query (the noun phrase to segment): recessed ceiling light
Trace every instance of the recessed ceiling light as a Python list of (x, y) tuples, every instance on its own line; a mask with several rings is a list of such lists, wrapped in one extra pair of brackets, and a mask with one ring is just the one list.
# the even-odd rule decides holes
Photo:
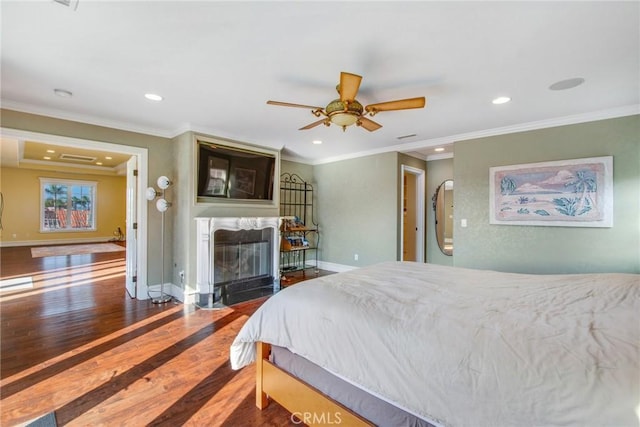
[(501, 96), (492, 100), (492, 103), (497, 105), (507, 103), (511, 101), (511, 97)]
[(69, 98), (73, 96), (72, 92), (69, 91), (64, 89), (54, 89), (54, 94), (60, 97), (67, 98)]
[(96, 165), (101, 165), (104, 163), (100, 162), (96, 162)]
[(46, 160), (51, 160), (51, 157), (49, 156), (44, 156), (43, 158)]
[(313, 140), (312, 143), (316, 145), (318, 145), (322, 144), (322, 141), (320, 140)]
[(439, 152), (441, 152), (445, 150), (443, 147), (437, 147), (439, 148), (435, 148), (434, 151)]
[(51, 149), (46, 150), (47, 153), (55, 153), (55, 150)]
[(112, 160), (112, 157), (110, 156), (105, 156), (105, 159), (108, 160)]
[(585, 82), (585, 78), (571, 78), (565, 80), (559, 81), (549, 86), (549, 89), (554, 91), (571, 89), (580, 85)]
[(144, 95), (145, 97), (146, 98), (153, 101), (162, 101), (163, 99), (163, 97), (159, 95), (151, 93), (148, 93)]

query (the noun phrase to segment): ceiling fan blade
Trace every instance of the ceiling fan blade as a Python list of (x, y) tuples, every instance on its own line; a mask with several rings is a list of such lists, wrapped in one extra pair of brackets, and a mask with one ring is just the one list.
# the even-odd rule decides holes
[(340, 98), (342, 102), (355, 100), (362, 78), (361, 76), (350, 73), (345, 72), (341, 72), (339, 88)]
[(322, 119), (317, 121), (303, 127), (298, 130), (307, 130), (315, 127), (325, 122), (328, 119)]
[(360, 117), (358, 122), (357, 122), (359, 126), (360, 126), (371, 132), (376, 130), (382, 127), (383, 126), (365, 117)]
[(374, 114), (381, 111), (388, 111), (421, 108), (425, 107), (425, 97), (420, 97), (414, 98), (386, 102), (368, 105), (364, 108), (368, 112)]
[(267, 104), (272, 105), (290, 107), (303, 108), (307, 109), (318, 110), (318, 109), (322, 110), (322, 107), (298, 104), (275, 101), (268, 100), (270, 101), (267, 101)]

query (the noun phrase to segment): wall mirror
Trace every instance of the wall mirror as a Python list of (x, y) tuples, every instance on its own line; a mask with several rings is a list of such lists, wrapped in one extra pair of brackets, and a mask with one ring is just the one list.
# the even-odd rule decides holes
[(454, 180), (447, 180), (438, 186), (432, 199), (435, 213), (435, 226), (437, 243), (441, 251), (446, 255), (452, 256), (453, 252), (453, 188)]

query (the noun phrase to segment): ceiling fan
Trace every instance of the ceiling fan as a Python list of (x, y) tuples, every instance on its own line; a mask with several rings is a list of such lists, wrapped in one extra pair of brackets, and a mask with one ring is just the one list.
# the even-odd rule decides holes
[(340, 98), (331, 101), (325, 108), (314, 106), (268, 100), (266, 104), (310, 109), (312, 114), (321, 119), (299, 129), (304, 130), (310, 129), (322, 124), (329, 127), (332, 123), (342, 127), (344, 132), (346, 127), (355, 124), (364, 128), (369, 131), (375, 131), (383, 126), (369, 119), (365, 115), (373, 116), (382, 111), (388, 111), (421, 108), (425, 107), (425, 97), (421, 97), (371, 104), (364, 107), (355, 99), (358, 92), (362, 77), (348, 72), (341, 72), (340, 82), (336, 87)]

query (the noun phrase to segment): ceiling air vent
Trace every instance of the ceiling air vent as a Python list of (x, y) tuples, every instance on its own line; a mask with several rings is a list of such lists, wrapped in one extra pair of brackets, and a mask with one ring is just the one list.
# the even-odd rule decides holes
[(92, 162), (96, 161), (97, 158), (95, 157), (79, 155), (71, 154), (62, 154), (58, 157), (62, 160), (66, 160), (82, 162)]

